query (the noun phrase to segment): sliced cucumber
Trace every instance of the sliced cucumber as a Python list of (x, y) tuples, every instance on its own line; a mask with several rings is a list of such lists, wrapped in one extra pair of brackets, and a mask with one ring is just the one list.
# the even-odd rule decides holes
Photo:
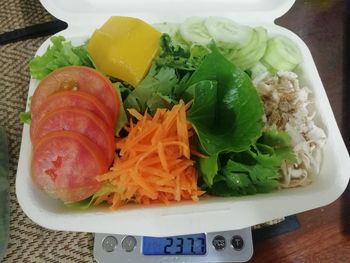
[(153, 28), (154, 26), (159, 32), (168, 34), (169, 36), (174, 37), (178, 31), (180, 26), (178, 23), (164, 22), (160, 23), (153, 24)]
[(272, 38), (268, 41), (266, 51), (262, 59), (263, 62), (266, 63), (272, 67), (277, 70), (293, 70), (297, 65), (301, 63), (302, 59), (301, 53), (299, 49), (294, 42), (293, 42), (288, 38), (284, 36), (279, 35)]
[(256, 61), (259, 61), (264, 55), (266, 50), (268, 37), (266, 28), (258, 27), (257, 26), (256, 30), (258, 37), (258, 44), (256, 50), (255, 57)]
[[(270, 52), (274, 55), (263, 57), (261, 61), (261, 62), (267, 66), (271, 68), (272, 71), (277, 71), (281, 70), (290, 71), (294, 69), (297, 65), (289, 62), (286, 60), (273, 54), (273, 52)], [(267, 47), (267, 52), (269, 52), (269, 50)]]
[(267, 30), (261, 27), (256, 27), (255, 30), (257, 38), (256, 44), (255, 46), (251, 46), (249, 50), (242, 50), (242, 53), (240, 57), (236, 59), (236, 64), (244, 70), (249, 69), (261, 59), (264, 55), (266, 50), (267, 44)]
[(259, 40), (259, 35), (258, 31), (254, 29), (253, 32), (252, 36), (250, 40), (247, 44), (248, 45), (241, 46), (236, 53), (234, 57), (235, 59), (239, 58), (243, 58), (250, 54), (253, 51), (258, 47), (260, 39)]
[(230, 19), (222, 17), (208, 17), (204, 22), (206, 28), (209, 33), (216, 42), (219, 42), (232, 44), (236, 44), (240, 46), (247, 44), (251, 38), (253, 32), (252, 28), (248, 26), (244, 26), (236, 23)]
[(227, 52), (226, 48), (221, 48), (224, 54), (227, 54), (227, 58), (234, 64), (244, 70), (249, 69), (260, 60), (263, 56), (265, 52), (267, 44), (267, 30), (261, 27), (253, 28), (253, 33), (251, 39), (248, 44), (238, 49), (232, 50), (231, 52)]
[(193, 43), (202, 45), (206, 45), (210, 44), (213, 39), (212, 38), (208, 32), (204, 24), (204, 19), (200, 17), (190, 17), (185, 20), (180, 26), (180, 33), (182, 37), (185, 41), (189, 43)]
[(269, 69), (262, 63), (259, 61), (253, 65), (250, 69), (251, 73), (251, 78), (254, 79), (258, 77), (263, 75), (267, 75), (269, 73)]

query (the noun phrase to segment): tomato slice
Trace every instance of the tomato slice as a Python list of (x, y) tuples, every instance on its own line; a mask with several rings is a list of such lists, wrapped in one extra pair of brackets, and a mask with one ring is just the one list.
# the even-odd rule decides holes
[(39, 121), (48, 113), (61, 108), (66, 107), (76, 107), (87, 110), (95, 114), (103, 120), (114, 130), (114, 121), (108, 110), (96, 97), (85, 92), (77, 91), (62, 91), (49, 96), (43, 103), (40, 107), (36, 114), (32, 115), (32, 121)]
[(34, 145), (38, 139), (50, 132), (55, 131), (60, 131), (64, 130), (69, 131), (74, 131), (84, 135), (97, 145), (98, 145), (103, 152), (107, 163), (110, 165), (114, 158), (114, 154), (115, 144), (113, 131), (107, 124), (94, 114), (86, 110), (73, 107), (66, 107), (51, 112), (47, 114), (38, 122), (33, 122), (30, 127), (31, 133), (31, 139)]
[(114, 125), (115, 124), (119, 115), (120, 101), (115, 89), (109, 79), (94, 69), (92, 68), (81, 66), (69, 66), (57, 69), (49, 74), (40, 82), (33, 95), (31, 102), (31, 112), (34, 117), (37, 113), (40, 107), (44, 102), (47, 97), (56, 92), (70, 90), (83, 91), (92, 95), (98, 99), (107, 107), (112, 117)]
[(108, 167), (102, 152), (97, 145), (92, 142), (86, 137), (78, 133), (70, 131), (58, 131), (56, 132), (51, 132), (42, 137), (34, 147), (31, 164), (31, 175), (34, 183), (53, 197), (60, 199), (65, 202), (76, 202), (87, 198), (96, 192), (101, 184), (96, 180), (96, 176), (107, 171)]

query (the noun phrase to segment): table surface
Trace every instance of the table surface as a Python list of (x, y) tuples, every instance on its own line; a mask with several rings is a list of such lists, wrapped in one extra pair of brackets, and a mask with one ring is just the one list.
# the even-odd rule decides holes
[[(29, 76), (27, 69), (28, 62), (45, 38), (40, 38), (7, 45), (0, 47), (0, 95), (0, 125), (5, 126), (9, 136), (10, 150), (11, 217), (10, 238), (8, 251), (4, 262), (92, 262), (92, 236), (86, 233), (65, 233), (57, 231), (45, 230), (31, 222), (21, 211), (14, 193), (14, 179), (18, 160), (21, 126), (16, 118), (19, 112), (24, 110), (26, 101)], [(334, 112), (338, 125), (349, 150), (350, 142), (350, 125), (348, 121), (350, 116), (350, 90), (346, 88), (350, 83), (350, 77), (345, 74), (350, 68), (349, 58), (350, 52), (344, 48), (350, 44), (350, 3), (346, 8), (347, 0), (296, 0), (295, 4), (287, 14), (277, 20), (277, 23), (291, 30), (301, 37), (309, 48), (313, 56)], [(255, 242), (254, 246), (255, 252), (250, 262), (350, 262), (350, 187), (336, 202), (325, 207), (298, 214), (300, 226), (297, 230), (262, 241)], [(36, 0), (21, 1), (17, 0), (0, 0), (3, 9), (0, 16), (0, 33), (9, 30), (52, 19), (39, 5)], [(17, 9), (25, 10), (21, 13), (14, 14)], [(12, 22), (7, 23), (6, 19)]]
[[(337, 122), (348, 148), (350, 147), (350, 125), (348, 121), (350, 116), (350, 92), (349, 88), (350, 80), (349, 72), (350, 68), (349, 58), (350, 54), (345, 48), (350, 46), (350, 4), (345, 1), (331, 0), (316, 0), (298, 1), (287, 14), (277, 20), (277, 23), (291, 30), (300, 36), (308, 46), (313, 56), (336, 118)], [(300, 229), (263, 241), (255, 242), (254, 247), (254, 255), (251, 262), (350, 262), (350, 186), (336, 202), (327, 206), (296, 215), (300, 222)]]

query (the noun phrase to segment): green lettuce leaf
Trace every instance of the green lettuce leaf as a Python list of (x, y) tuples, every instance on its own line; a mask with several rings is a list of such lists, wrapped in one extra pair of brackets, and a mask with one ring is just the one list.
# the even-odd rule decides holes
[(117, 121), (115, 131), (115, 135), (119, 137), (119, 134), (122, 129), (128, 121), (127, 115), (125, 111), (124, 106), (122, 99), (121, 93), (121, 89), (125, 87), (119, 82), (115, 82), (117, 83), (113, 83), (113, 85), (115, 89), (116, 90), (120, 100), (120, 108), (119, 117)]
[(291, 139), (288, 133), (283, 131), (279, 131), (274, 129), (272, 130), (264, 131), (262, 135), (258, 140), (254, 148), (250, 153), (257, 161), (265, 166), (280, 166), (281, 162), (285, 160), (291, 163), (296, 163), (297, 161), (296, 157), (291, 145)]
[[(19, 116), (20, 122), (26, 124), (30, 124), (31, 122), (31, 112), (29, 111), (27, 112), (20, 112)], [(30, 109), (31, 101), (32, 97), (31, 95), (28, 99), (28, 100), (27, 104), (29, 109)]]
[(170, 108), (178, 102), (173, 98), (171, 96), (175, 87), (179, 81), (179, 79), (176, 73), (175, 69), (167, 67), (158, 67), (154, 62), (151, 67), (150, 71), (147, 75), (141, 82), (127, 97), (124, 102), (125, 108), (133, 108), (142, 113), (147, 109), (153, 114), (159, 106), (160, 107)]
[(64, 203), (65, 206), (72, 209), (80, 209), (82, 210), (87, 209), (92, 206), (97, 199), (97, 198), (110, 192), (118, 192), (122, 195), (122, 191), (112, 184), (107, 183), (103, 185), (102, 185), (100, 189), (92, 196), (84, 200), (78, 202), (68, 203)]
[(30, 72), (33, 78), (38, 79), (42, 79), (51, 72), (56, 69), (62, 67), (72, 65), (82, 65), (86, 66), (93, 67), (93, 64), (89, 56), (87, 51), (86, 44), (74, 47), (70, 41), (66, 41), (63, 36), (52, 36), (51, 39), (52, 44), (42, 56), (38, 56), (33, 59), (29, 64)]
[[(190, 89), (194, 89), (193, 96), (194, 101), (187, 119), (193, 124), (193, 126), (199, 138), (202, 148), (210, 155), (214, 155), (224, 151), (240, 152), (248, 149), (262, 135), (262, 123), (263, 107), (256, 90), (247, 74), (236, 67), (228, 61), (214, 48), (212, 52), (206, 56), (201, 65), (192, 75), (187, 84)], [(183, 94), (189, 93), (186, 89)]]
[(272, 167), (265, 167), (258, 163), (255, 165), (247, 165), (231, 160), (230, 159), (224, 168), (223, 168), (221, 172), (225, 180), (227, 187), (231, 190), (229, 195), (247, 195), (252, 194), (269, 192), (276, 188), (278, 184), (278, 179), (279, 175), (278, 170)]
[(31, 122), (31, 113), (29, 112), (20, 112), (19, 116), (20, 120), (21, 123), (30, 124)]
[[(221, 167), (217, 172), (213, 179), (210, 171), (204, 171), (204, 169), (200, 169), (201, 174), (206, 185), (202, 186), (211, 194), (221, 196), (232, 196), (247, 195), (259, 193), (266, 193), (275, 189), (278, 185), (278, 181), (280, 177), (280, 168), (283, 161), (287, 161), (291, 163), (296, 163), (296, 158), (292, 148), (290, 136), (285, 132), (275, 130), (263, 131), (262, 136), (257, 140), (256, 144), (252, 145), (248, 150), (241, 152), (236, 152), (224, 153), (219, 156), (218, 161)], [(209, 176), (213, 180), (211, 185), (206, 178)], [(209, 162), (211, 158), (216, 157), (212, 155), (207, 162)]]
[(218, 162), (218, 155), (213, 155), (206, 158), (200, 158), (198, 162), (199, 164), (199, 171), (203, 178), (203, 179), (207, 186), (211, 187), (213, 185), (214, 177), (216, 176), (219, 169)]

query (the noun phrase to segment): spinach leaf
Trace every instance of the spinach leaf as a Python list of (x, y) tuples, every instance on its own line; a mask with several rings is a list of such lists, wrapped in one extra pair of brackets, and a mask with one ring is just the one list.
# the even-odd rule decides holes
[[(193, 124), (199, 138), (202, 148), (210, 155), (214, 155), (224, 151), (229, 151), (238, 152), (246, 150), (261, 136), (262, 130), (262, 122), (263, 108), (259, 97), (256, 90), (247, 74), (236, 67), (223, 57), (217, 49), (213, 48), (212, 52), (205, 57), (201, 65), (192, 75), (187, 83), (187, 87), (194, 87), (194, 101), (190, 112), (188, 116), (189, 121)], [(218, 83), (216, 89), (213, 84), (209, 85), (209, 80), (213, 83)], [(207, 88), (204, 87), (203, 80), (206, 84)]]

